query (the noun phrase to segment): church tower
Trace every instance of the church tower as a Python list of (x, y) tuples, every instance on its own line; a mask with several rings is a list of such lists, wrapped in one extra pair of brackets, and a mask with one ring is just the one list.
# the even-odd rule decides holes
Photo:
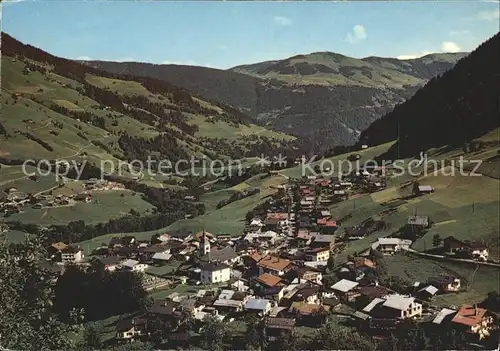
[(204, 256), (210, 253), (211, 249), (210, 242), (208, 236), (207, 236), (205, 231), (203, 231), (203, 235), (200, 241), (200, 245), (199, 247), (201, 256)]

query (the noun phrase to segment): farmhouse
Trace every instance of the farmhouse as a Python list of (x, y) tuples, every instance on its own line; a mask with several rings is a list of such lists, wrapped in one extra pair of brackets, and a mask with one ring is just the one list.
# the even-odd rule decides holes
[(432, 285), (439, 289), (439, 291), (444, 292), (458, 292), (460, 288), (460, 279), (452, 276), (442, 275), (434, 277), (428, 279), (428, 284)]
[(71, 246), (69, 245), (59, 251), (61, 252), (61, 259), (62, 263), (66, 264), (69, 263), (77, 263), (83, 261), (84, 257), (84, 255), (83, 251), (80, 247), (76, 246)]
[(410, 230), (418, 232), (422, 231), (428, 228), (429, 228), (429, 217), (425, 216), (421, 216), (413, 215), (408, 217), (407, 225)]
[(452, 322), (458, 329), (463, 331), (467, 333), (477, 335), (480, 340), (490, 335), (490, 333), (493, 327), (493, 318), (486, 309), (480, 308), (476, 306), (466, 305), (466, 304), (461, 306), (457, 313), (452, 320)]
[(283, 275), (291, 269), (291, 261), (275, 256), (270, 255), (265, 257), (258, 261), (257, 265), (259, 269), (259, 275), (266, 273), (279, 276)]
[(382, 313), (384, 317), (392, 317), (399, 318), (403, 319), (416, 317), (422, 315), (422, 304), (416, 302), (415, 298), (396, 294), (387, 297), (385, 301), (382, 304), (383, 309)]
[(116, 339), (121, 340), (129, 340), (143, 336), (147, 334), (146, 330), (147, 324), (147, 318), (129, 318), (125, 319), (119, 321), (116, 325)]
[(330, 251), (329, 247), (325, 248), (317, 248), (306, 251), (306, 254), (305, 259), (308, 261), (318, 262), (319, 261), (326, 261), (329, 259), (330, 255)]
[(398, 238), (378, 238), (378, 241), (371, 247), (378, 250), (385, 255), (390, 255), (403, 249), (408, 249), (412, 243), (411, 240), (406, 240)]

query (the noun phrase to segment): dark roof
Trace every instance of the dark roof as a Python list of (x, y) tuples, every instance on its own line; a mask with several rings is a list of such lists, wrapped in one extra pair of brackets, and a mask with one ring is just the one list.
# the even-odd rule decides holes
[(144, 253), (154, 253), (163, 252), (169, 249), (167, 248), (169, 247), (158, 245), (151, 245), (153, 246), (143, 247), (139, 248), (137, 251)]
[(432, 277), (428, 279), (428, 283), (447, 284), (453, 283), (456, 278), (452, 276), (440, 275), (441, 276)]
[(223, 262), (231, 260), (237, 257), (238, 257), (238, 255), (232, 247), (226, 247), (222, 249), (211, 250), (210, 253), (201, 257), (201, 261), (210, 262)]
[(148, 311), (149, 312), (153, 314), (172, 315), (175, 311), (178, 306), (178, 304), (164, 299), (156, 299), (151, 306)]
[(381, 286), (362, 286), (364, 287), (359, 287), (358, 290), (361, 294), (373, 299), (376, 298), (381, 298), (392, 293), (392, 290), (388, 288)]
[(129, 330), (134, 326), (141, 328), (145, 327), (148, 321), (144, 318), (128, 318), (118, 321), (116, 325), (116, 331), (119, 332), (125, 332)]
[(332, 307), (337, 305), (341, 302), (336, 298), (335, 297), (331, 298), (327, 298), (323, 299), (323, 304), (328, 306), (332, 306)]
[(205, 271), (209, 271), (212, 272), (228, 268), (230, 268), (231, 267), (223, 263), (205, 263), (201, 265), (201, 269)]
[(295, 319), (291, 318), (285, 318), (267, 317), (265, 320), (265, 325), (267, 328), (276, 329), (290, 329), (294, 328), (295, 324)]
[(312, 296), (318, 293), (320, 289), (320, 287), (321, 286), (317, 285), (310, 284), (306, 286), (297, 291), (296, 295), (295, 296), (303, 298), (308, 298), (306, 297)]
[(364, 228), (353, 226), (345, 228), (346, 235), (349, 237), (353, 237), (364, 236), (366, 233), (366, 229)]
[(76, 253), (82, 250), (81, 249), (81, 248), (77, 246), (68, 245), (68, 246), (61, 250), (61, 252), (66, 253)]
[(104, 256), (106, 257), (101, 257), (97, 258), (98, 261), (104, 265), (110, 265), (117, 264), (122, 261), (122, 260), (123, 259), (118, 256)]

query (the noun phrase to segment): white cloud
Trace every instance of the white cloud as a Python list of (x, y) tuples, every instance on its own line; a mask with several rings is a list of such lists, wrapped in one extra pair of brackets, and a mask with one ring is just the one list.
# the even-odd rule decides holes
[(367, 36), (366, 30), (364, 26), (358, 24), (353, 27), (352, 31), (348, 33), (345, 39), (348, 42), (353, 44), (357, 42), (365, 40)]
[(125, 57), (123, 58), (117, 59), (116, 62), (131, 62), (135, 60), (131, 57)]
[(279, 25), (284, 26), (291, 26), (293, 22), (292, 19), (282, 16), (275, 16), (273, 19), (274, 22)]
[(482, 11), (477, 13), (474, 17), (474, 19), (486, 21), (496, 21), (500, 19), (500, 9), (494, 9), (496, 10), (486, 11)]
[(171, 65), (180, 65), (195, 66), (199, 66), (210, 67), (210, 65), (206, 64), (201, 64), (196, 62), (192, 60), (182, 61), (175, 61), (165, 60), (160, 64)]
[(86, 56), (79, 56), (75, 59), (78, 60), (84, 61), (88, 61), (92, 60), (90, 57)]
[(445, 53), (453, 53), (460, 52), (461, 50), (460, 46), (454, 42), (450, 41), (446, 41), (441, 43), (441, 51)]
[(415, 59), (432, 53), (429, 51), (423, 51), (419, 53), (418, 53), (402, 55), (396, 57), (397, 59), (404, 60)]

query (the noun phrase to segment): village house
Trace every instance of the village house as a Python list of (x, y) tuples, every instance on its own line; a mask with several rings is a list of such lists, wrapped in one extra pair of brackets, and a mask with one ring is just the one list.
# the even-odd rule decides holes
[(401, 250), (404, 250), (409, 248), (412, 242), (411, 240), (407, 240), (398, 238), (378, 238), (378, 241), (374, 244), (372, 246), (373, 249), (379, 250), (382, 254), (387, 255), (391, 255)]
[(491, 331), (493, 328), (493, 318), (486, 309), (481, 308), (465, 304), (460, 307), (460, 308), (452, 320), (453, 325), (459, 330), (464, 332), (468, 334), (475, 335), (481, 340), (490, 335)]
[(273, 275), (268, 273), (264, 273), (256, 278), (255, 279), (256, 284), (269, 288), (278, 285), (281, 281), (282, 279), (276, 275)]
[(147, 264), (140, 263), (139, 261), (131, 259), (128, 259), (120, 264), (120, 267), (124, 270), (126, 270), (134, 272), (143, 272), (148, 268)]
[(357, 240), (362, 238), (367, 234), (365, 228), (358, 226), (352, 226), (344, 229), (344, 238), (348, 240)]
[(407, 230), (411, 232), (412, 233), (420, 233), (424, 231), (430, 227), (430, 224), (429, 217), (425, 216), (422, 216), (412, 215), (408, 217), (407, 226)]
[(457, 311), (450, 309), (446, 308), (442, 308), (440, 312), (439, 312), (432, 321), (433, 326), (434, 325), (442, 325), (446, 324), (451, 323), (451, 321), (455, 315)]
[(266, 299), (251, 298), (246, 301), (246, 302), (244, 306), (245, 311), (250, 312), (257, 313), (261, 316), (264, 316), (268, 314), (271, 310), (272, 306), (271, 301)]
[(103, 266), (105, 270), (111, 271), (115, 271), (120, 265), (123, 260), (121, 257), (117, 256), (104, 256), (106, 257), (101, 257), (96, 260), (101, 263)]
[(74, 199), (76, 201), (87, 203), (91, 202), (92, 198), (93, 197), (89, 194), (79, 194), (75, 196)]
[(422, 315), (422, 305), (416, 301), (414, 297), (410, 297), (397, 294), (392, 294), (394, 295), (389, 295), (381, 305), (383, 308), (381, 311), (381, 317), (392, 318), (401, 318), (401, 319), (417, 317)]
[(416, 182), (415, 185), (413, 189), (413, 194), (416, 195), (421, 195), (433, 193), (434, 191), (433, 187), (429, 185), (418, 185)]
[(142, 336), (147, 335), (147, 318), (135, 317), (133, 318), (129, 318), (118, 321), (116, 325), (116, 334), (115, 336), (117, 340), (126, 341), (138, 338)]
[(305, 259), (308, 261), (318, 262), (319, 261), (326, 261), (329, 259), (330, 255), (330, 249), (328, 248), (314, 248), (316, 249), (312, 249), (305, 252)]
[(346, 279), (342, 279), (330, 287), (334, 292), (336, 296), (340, 298), (342, 300), (348, 302), (352, 302), (359, 296), (358, 292), (353, 289), (359, 285), (359, 283), (357, 282), (351, 281)]
[(323, 276), (321, 271), (308, 267), (298, 267), (295, 271), (296, 274), (299, 279), (303, 280), (310, 281), (317, 284), (321, 284)]
[(223, 263), (205, 263), (201, 265), (201, 280), (203, 284), (209, 284), (226, 282), (231, 279), (231, 268), (227, 265)]
[(76, 246), (69, 245), (60, 250), (61, 256), (61, 262), (64, 264), (73, 263), (77, 263), (82, 262), (84, 258), (84, 254), (82, 249), (80, 247)]
[(487, 247), (484, 243), (480, 242), (471, 242), (468, 247), (469, 247), (470, 253), (472, 257), (472, 258), (483, 261), (487, 261), (488, 260), (489, 252)]
[(301, 324), (308, 325), (320, 325), (325, 321), (327, 314), (330, 310), (330, 306), (324, 305), (314, 304), (302, 302), (293, 302), (288, 310), (290, 314), (295, 314), (301, 322)]
[(259, 270), (259, 275), (266, 273), (279, 276), (283, 275), (291, 269), (291, 261), (281, 258), (277, 256), (268, 255), (258, 261), (257, 266)]
[(319, 285), (315, 284), (309, 282), (300, 287), (294, 295), (293, 300), (297, 302), (302, 302), (310, 304), (319, 304), (321, 296), (320, 287)]
[(447, 293), (448, 292), (458, 292), (460, 289), (461, 283), (459, 278), (456, 278), (452, 276), (443, 275), (439, 275), (439, 276), (429, 278), (427, 282), (430, 285), (432, 285), (436, 287), (441, 292)]
[(275, 341), (281, 335), (285, 332), (291, 332), (295, 329), (296, 320), (293, 318), (286, 318), (266, 317), (264, 321), (265, 334), (268, 341)]
[(323, 248), (327, 247), (331, 250), (333, 247), (335, 243), (335, 235), (334, 235), (313, 234), (312, 237), (311, 243), (308, 245), (312, 248)]

